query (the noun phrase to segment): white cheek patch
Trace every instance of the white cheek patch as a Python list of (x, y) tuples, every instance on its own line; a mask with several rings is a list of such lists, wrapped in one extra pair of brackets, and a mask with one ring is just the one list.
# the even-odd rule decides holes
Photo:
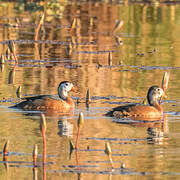
[(71, 91), (71, 90), (73, 86), (72, 82), (71, 84), (70, 82), (67, 89), (68, 92)]
[(63, 84), (60, 88), (60, 91), (64, 92), (62, 93), (66, 93), (70, 91), (71, 91), (72, 87), (73, 89), (73, 84), (71, 83), (65, 83), (67, 84)]
[(150, 100), (153, 96), (153, 99), (157, 99), (161, 97), (163, 93), (164, 93), (162, 89), (158, 89), (161, 91), (155, 90), (157, 91), (151, 91), (149, 94)]
[(64, 86), (64, 90), (67, 92), (71, 91), (71, 90), (73, 86), (73, 84), (72, 83), (68, 83), (68, 86)]
[(158, 98), (159, 98), (163, 95), (164, 91), (161, 89), (159, 89), (159, 90), (155, 97)]
[(157, 99), (160, 97), (160, 93), (158, 93), (153, 96)]
[(161, 97), (163, 93), (163, 90), (161, 89), (160, 88), (157, 94), (157, 96)]

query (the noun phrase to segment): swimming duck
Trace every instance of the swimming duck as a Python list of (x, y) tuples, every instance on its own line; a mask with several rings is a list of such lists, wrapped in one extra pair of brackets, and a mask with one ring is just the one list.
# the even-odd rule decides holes
[(164, 93), (163, 89), (157, 86), (153, 86), (149, 88), (147, 95), (147, 100), (149, 105), (145, 105), (131, 104), (123, 106), (119, 106), (114, 108), (110, 111), (105, 114), (107, 116), (119, 118), (122, 117), (142, 117), (155, 118), (159, 117), (163, 115), (163, 109), (159, 102), (159, 100), (161, 97), (165, 97), (165, 93)]
[(68, 81), (63, 81), (59, 84), (58, 89), (58, 93), (59, 97), (58, 97), (51, 95), (42, 95), (38, 96), (30, 97), (25, 98), (25, 101), (22, 102), (11, 107), (12, 108), (19, 108), (25, 110), (41, 110), (39, 111), (54, 110), (60, 112), (67, 112), (74, 108), (74, 103), (71, 97), (68, 96), (68, 92), (73, 91), (75, 91), (75, 89), (72, 83)]

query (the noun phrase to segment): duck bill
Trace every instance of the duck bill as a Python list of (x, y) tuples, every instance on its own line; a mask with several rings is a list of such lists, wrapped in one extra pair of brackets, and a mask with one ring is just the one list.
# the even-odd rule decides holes
[(74, 92), (76, 92), (76, 88), (74, 87), (72, 87), (71, 91)]
[(165, 100), (168, 96), (164, 93), (166, 92), (164, 92), (160, 99), (160, 103), (161, 103), (163, 98), (165, 98)]
[(167, 98), (168, 97), (166, 93), (165, 95), (165, 91), (161, 97), (162, 98)]

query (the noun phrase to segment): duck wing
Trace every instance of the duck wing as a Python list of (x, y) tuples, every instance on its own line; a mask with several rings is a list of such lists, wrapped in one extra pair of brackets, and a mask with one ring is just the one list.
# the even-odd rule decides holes
[(27, 97), (22, 98), (23, 100), (30, 101), (37, 100), (38, 99), (51, 98), (51, 96), (49, 95), (41, 95), (37, 96)]
[(25, 100), (13, 106), (10, 107), (13, 108), (19, 108), (27, 110), (29, 109), (31, 110), (36, 109), (36, 110), (40, 108), (45, 109), (46, 105), (46, 104), (49, 100), (50, 102), (56, 100), (54, 101), (60, 100), (57, 96), (49, 95), (39, 95), (41, 96), (26, 97), (22, 99)]
[(107, 116), (111, 117), (115, 116), (115, 114), (119, 116), (128, 116), (130, 111), (132, 108), (133, 107), (135, 107), (139, 105), (135, 103), (132, 104), (125, 105), (123, 106), (119, 106), (114, 108), (110, 111), (105, 114), (105, 116)]
[(130, 105), (123, 106), (119, 106), (114, 108), (110, 111), (106, 113), (106, 116), (114, 117), (118, 118), (130, 116), (131, 117), (149, 117), (154, 118), (154, 117), (158, 118), (156, 117), (161, 117), (163, 113), (163, 111), (160, 105), (158, 108), (153, 106), (149, 106), (136, 104), (128, 104)]

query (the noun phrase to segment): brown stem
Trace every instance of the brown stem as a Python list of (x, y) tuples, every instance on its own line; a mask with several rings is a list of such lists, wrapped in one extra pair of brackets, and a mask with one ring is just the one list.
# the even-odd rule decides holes
[(15, 64), (18, 64), (18, 61), (17, 56), (15, 52), (12, 53), (15, 60)]
[(37, 167), (34, 167), (33, 170), (33, 180), (37, 180), (38, 178), (38, 171)]
[(78, 142), (80, 134), (80, 127), (78, 127), (78, 128), (76, 139), (75, 148), (77, 151), (78, 147)]
[(33, 163), (34, 167), (37, 167), (37, 161), (38, 151), (36, 143), (33, 150)]
[(41, 26), (41, 24), (39, 23), (36, 29), (35, 34), (34, 40), (36, 41), (38, 38), (39, 31)]
[(35, 34), (34, 40), (36, 41), (38, 38), (39, 31), (42, 24), (43, 24), (44, 18), (44, 14), (43, 14), (38, 24), (36, 29)]
[(9, 141), (8, 139), (4, 146), (3, 151), (3, 159), (6, 155), (7, 157), (8, 151)]
[(7, 155), (3, 155), (3, 161), (5, 162), (4, 165), (6, 169), (7, 171), (9, 167), (8, 160), (8, 156)]
[(108, 155), (112, 169), (114, 168), (112, 158), (111, 154)]
[(80, 165), (79, 164), (79, 161), (78, 152), (76, 149), (75, 153), (76, 161), (76, 166)]
[(46, 129), (42, 128), (42, 132), (43, 142), (43, 180), (46, 180), (46, 141), (45, 130)]

